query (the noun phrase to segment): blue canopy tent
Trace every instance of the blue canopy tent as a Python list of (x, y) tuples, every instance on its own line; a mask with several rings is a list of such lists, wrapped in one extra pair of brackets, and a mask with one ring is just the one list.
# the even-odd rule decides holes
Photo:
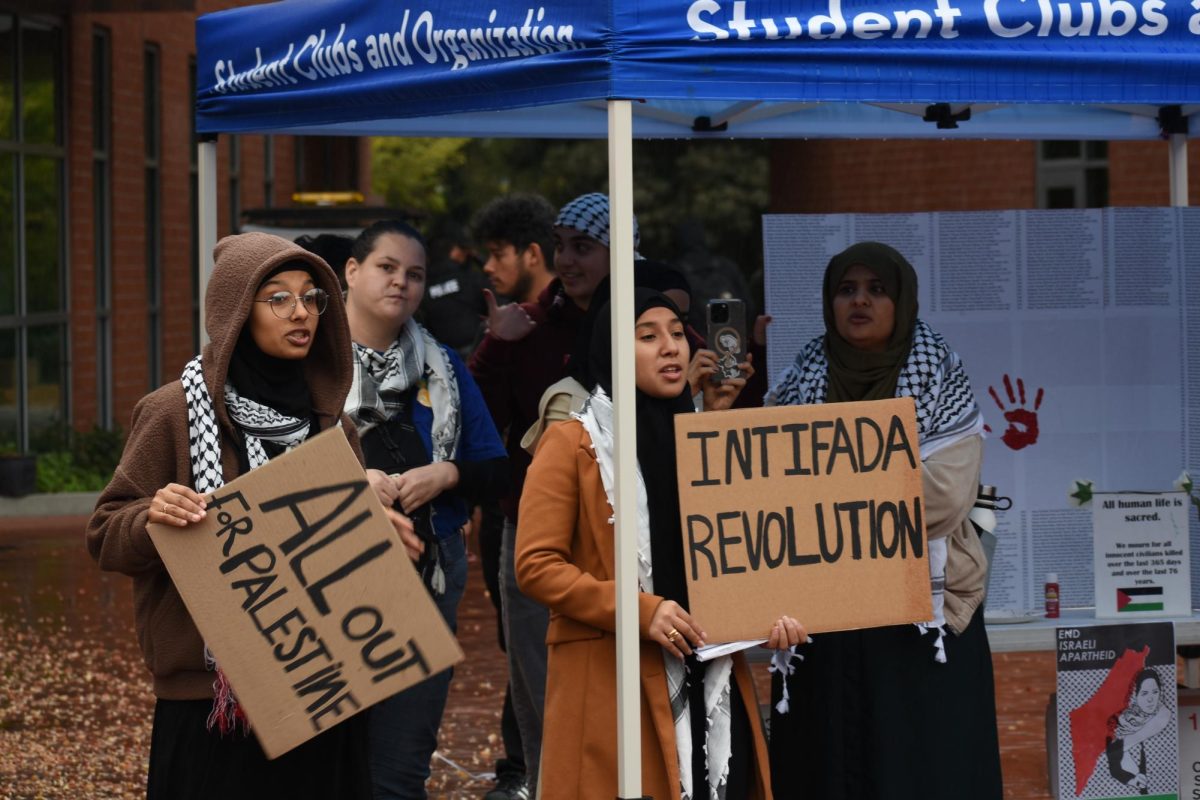
[(617, 411), (618, 646), (621, 738), (620, 797), (639, 797), (635, 528), (632, 498), (636, 492), (632, 337), (616, 335), (632, 328), (632, 137), (667, 137), (1138, 139), (1170, 138), (1172, 204), (1186, 205), (1186, 142), (1200, 104), (1200, 12), (1187, 0), (600, 0), (501, 0), (422, 4), (401, 0), (292, 0), (205, 15), (197, 23), (197, 132), (211, 136), (200, 145), (202, 287), (215, 241), (216, 133), (264, 133), (422, 136), (607, 137), (609, 141)]

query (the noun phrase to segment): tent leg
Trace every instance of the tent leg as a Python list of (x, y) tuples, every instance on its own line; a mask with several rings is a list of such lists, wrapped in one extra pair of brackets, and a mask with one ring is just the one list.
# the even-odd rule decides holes
[(634, 380), (633, 285), (632, 108), (629, 100), (608, 101), (608, 138), (610, 209), (610, 255), (612, 334), (616, 476), (616, 603), (618, 723), (618, 797), (641, 798), (640, 690), (636, 504), (637, 488), (636, 433)]
[(1187, 134), (1170, 134), (1169, 139), (1170, 198), (1170, 205), (1174, 207), (1188, 207), (1188, 177)]
[(199, 307), (200, 341), (203, 347), (209, 340), (206, 329), (206, 318), (205, 299), (208, 280), (213, 268), (213, 253), (217, 240), (217, 135), (202, 135), (198, 144), (197, 172), (198, 176), (198, 231)]

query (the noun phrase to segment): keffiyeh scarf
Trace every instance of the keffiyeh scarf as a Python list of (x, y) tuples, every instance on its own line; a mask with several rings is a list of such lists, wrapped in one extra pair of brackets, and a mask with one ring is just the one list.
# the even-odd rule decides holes
[[(197, 356), (186, 365), (181, 377), (187, 405), (188, 419), (189, 455), (194, 488), (199, 494), (211, 494), (224, 485), (220, 436), (215, 410), (204, 379), (201, 356)], [(271, 441), (289, 450), (304, 442), (309, 433), (311, 421), (283, 415), (274, 409), (238, 395), (232, 384), (225, 384), (225, 404), (230, 417), (243, 433), (250, 470), (255, 469), (270, 460), (262, 441)], [(214, 682), (214, 705), (206, 723), (209, 729), (216, 727), (222, 735), (231, 732), (240, 724), (244, 733), (249, 731), (249, 721), (234, 695), (228, 680), (206, 644), (204, 652), (206, 666), (217, 673)]]
[[(914, 325), (912, 347), (897, 381), (896, 397), (912, 397), (915, 403), (921, 458), (925, 460), (939, 450), (972, 435), (983, 434), (983, 419), (961, 360), (940, 335), (920, 319)], [(766, 397), (765, 405), (800, 405), (825, 403), (828, 385), (828, 366), (823, 335), (815, 338), (805, 346)], [(942, 663), (946, 661), (943, 638), (945, 632), (944, 599), (947, 544), (944, 538), (928, 541), (933, 617), (929, 622), (917, 625), (922, 631), (937, 630), (935, 659)]]
[[(691, 772), (693, 742), (685, 663), (664, 651), (663, 655), (673, 718), (681, 784), (681, 800), (703, 796), (710, 800), (724, 800), (732, 752), (731, 681), (733, 661), (729, 655), (708, 661), (704, 676), (705, 751), (710, 785), (705, 795), (697, 795)], [(581, 421), (591, 440), (610, 508), (615, 508), (615, 464), (613, 450), (613, 405), (602, 388), (597, 387), (581, 411), (571, 416)], [(653, 594), (653, 568), (651, 553), (649, 511), (645, 486), (639, 467), (637, 503), (637, 556), (640, 590)]]
[(433, 462), (452, 460), (456, 456), (461, 427), (459, 389), (454, 369), (442, 347), (426, 329), (410, 319), (387, 350), (382, 353), (354, 342), (354, 376), (344, 410), (355, 423), (360, 434), (389, 419), (402, 406), (401, 399), (410, 388), (425, 379), (433, 415), (431, 435)]

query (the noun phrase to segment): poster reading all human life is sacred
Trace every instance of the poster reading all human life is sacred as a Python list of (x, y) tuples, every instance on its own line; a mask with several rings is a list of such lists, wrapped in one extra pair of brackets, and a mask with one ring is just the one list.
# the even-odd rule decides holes
[(1182, 492), (1150, 493), (1095, 493), (1093, 500), (1093, 536), (1097, 618), (1135, 618), (1139, 616), (1191, 616), (1190, 551), (1188, 521), (1191, 504), (1187, 494)]

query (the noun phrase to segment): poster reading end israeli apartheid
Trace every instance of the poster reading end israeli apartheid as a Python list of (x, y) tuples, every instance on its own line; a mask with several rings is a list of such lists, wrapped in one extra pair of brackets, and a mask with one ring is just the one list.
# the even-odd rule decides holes
[(184, 529), (151, 524), (150, 534), (208, 648), (228, 678), (266, 755), (272, 759), (374, 704), (461, 661), (462, 651), (430, 598), (340, 428), (333, 428), (212, 493), (206, 519)]
[(1085, 800), (1177, 800), (1179, 787), (1176, 670), (1173, 624), (1164, 622), (1060, 628), (1056, 629), (1058, 764), (1058, 798)]
[(1095, 493), (1093, 500), (1093, 540), (1096, 618), (1135, 618), (1141, 616), (1191, 616), (1191, 590), (1188, 513), (1191, 506), (1186, 492)]
[(752, 409), (675, 416), (684, 559), (691, 610), (713, 643), (764, 638), (780, 615), (792, 615), (814, 633), (930, 620), (931, 594), (915, 411), (911, 397), (878, 401)]

